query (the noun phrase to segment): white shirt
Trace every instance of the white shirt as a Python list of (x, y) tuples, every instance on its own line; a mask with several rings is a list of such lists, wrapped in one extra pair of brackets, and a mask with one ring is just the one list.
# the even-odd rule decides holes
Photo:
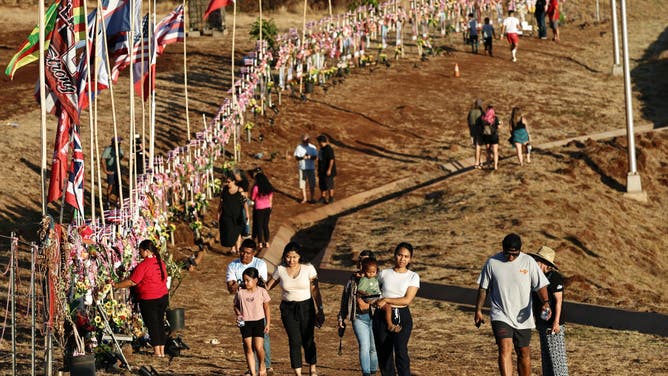
[(502, 321), (516, 329), (531, 329), (535, 327), (532, 311), (531, 292), (548, 285), (548, 281), (533, 258), (523, 253), (510, 263), (503, 254), (500, 252), (488, 259), (479, 276), (478, 281), (480, 288), (487, 289), (490, 296), (491, 305), (490, 316), (492, 321)]
[(259, 277), (264, 281), (267, 281), (267, 266), (265, 261), (254, 256), (249, 264), (243, 264), (238, 257), (229, 264), (227, 268), (226, 281), (235, 281), (238, 283), (243, 280), (242, 276), (244, 271), (248, 268), (253, 267), (257, 269)]
[(301, 264), (299, 272), (295, 278), (288, 275), (286, 267), (280, 264), (274, 271), (272, 278), (278, 282), (282, 289), (282, 301), (301, 302), (311, 298), (311, 280), (317, 277), (317, 272), (315, 268), (312, 264)]
[(503, 26), (507, 34), (516, 34), (519, 32), (520, 22), (516, 17), (510, 16), (512, 17), (507, 17), (503, 22)]
[(317, 149), (314, 145), (310, 143), (306, 146), (301, 143), (296, 147), (294, 153), (294, 157), (302, 158), (307, 155), (311, 156), (309, 159), (301, 159), (298, 161), (299, 169), (304, 170), (315, 170), (315, 161), (317, 158), (318, 153)]
[(420, 287), (420, 278), (418, 274), (409, 270), (404, 273), (399, 273), (391, 269), (384, 269), (378, 274), (378, 278), (382, 293), (382, 296), (386, 298), (400, 298), (405, 297), (408, 287)]

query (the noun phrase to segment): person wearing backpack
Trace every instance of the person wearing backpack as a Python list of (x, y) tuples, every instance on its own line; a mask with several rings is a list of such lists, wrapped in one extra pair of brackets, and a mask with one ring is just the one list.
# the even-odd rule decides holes
[(481, 116), (481, 134), (482, 140), (486, 146), (487, 158), (487, 165), (490, 165), (493, 157), (493, 166), (494, 170), (498, 170), (498, 158), (499, 160), (498, 146), (499, 140), (498, 131), (502, 124), (496, 115), (492, 104), (488, 104), (487, 108), (483, 116)]
[(469, 128), (469, 132), (472, 144), (475, 148), (475, 163), (474, 167), (477, 169), (481, 169), (481, 150), (483, 144), (481, 136), (481, 131), (482, 133), (480, 118), (484, 112), (481, 99), (476, 99), (473, 104), (468, 114), (467, 120)]

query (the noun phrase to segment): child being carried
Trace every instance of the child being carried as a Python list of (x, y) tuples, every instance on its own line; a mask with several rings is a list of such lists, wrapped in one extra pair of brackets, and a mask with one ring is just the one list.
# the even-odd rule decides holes
[[(362, 261), (362, 267), (363, 277), (361, 277), (358, 283), (357, 290), (358, 295), (366, 302), (370, 304), (374, 303), (382, 297), (378, 279), (377, 278), (378, 268), (377, 261), (371, 258), (367, 258)], [(384, 312), (386, 321), (389, 331), (397, 333), (401, 331), (402, 327), (392, 322), (392, 308), (390, 304), (386, 304), (381, 308)]]

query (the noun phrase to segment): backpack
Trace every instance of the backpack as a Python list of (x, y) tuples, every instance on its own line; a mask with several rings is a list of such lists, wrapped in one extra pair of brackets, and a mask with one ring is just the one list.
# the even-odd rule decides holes
[(483, 120), (482, 122), (483, 124), (482, 130), (482, 134), (486, 136), (490, 136), (493, 135), (494, 132), (492, 124), (491, 124), (488, 122)]

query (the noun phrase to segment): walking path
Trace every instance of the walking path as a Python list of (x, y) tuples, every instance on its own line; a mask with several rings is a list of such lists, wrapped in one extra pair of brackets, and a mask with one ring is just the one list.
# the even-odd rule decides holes
[[(474, 157), (441, 165), (445, 173), (429, 173), (400, 179), (368, 191), (362, 192), (301, 214), (287, 223), (282, 225), (272, 239), (270, 248), (263, 250), (259, 255), (267, 261), (270, 274), (279, 263), (284, 246), (293, 239), (298, 230), (328, 218), (339, 218), (363, 209), (377, 205), (415, 190), (435, 184), (463, 173), (473, 171)], [(568, 312), (569, 322), (586, 325), (619, 330), (634, 330), (644, 333), (668, 336), (668, 315), (651, 312), (636, 312), (602, 306), (570, 302), (565, 302), (565, 308)], [(475, 303), (477, 291), (471, 288), (422, 282), (418, 297), (446, 301), (471, 306)], [(327, 283), (344, 284), (350, 276), (350, 270), (331, 269), (331, 251), (326, 245), (311, 262), (318, 267), (320, 280)], [(626, 135), (626, 128), (588, 135), (576, 137), (535, 145), (534, 150), (544, 150), (562, 146), (574, 141), (599, 140)], [(668, 130), (668, 127), (655, 127), (650, 124), (635, 126), (635, 134)]]

